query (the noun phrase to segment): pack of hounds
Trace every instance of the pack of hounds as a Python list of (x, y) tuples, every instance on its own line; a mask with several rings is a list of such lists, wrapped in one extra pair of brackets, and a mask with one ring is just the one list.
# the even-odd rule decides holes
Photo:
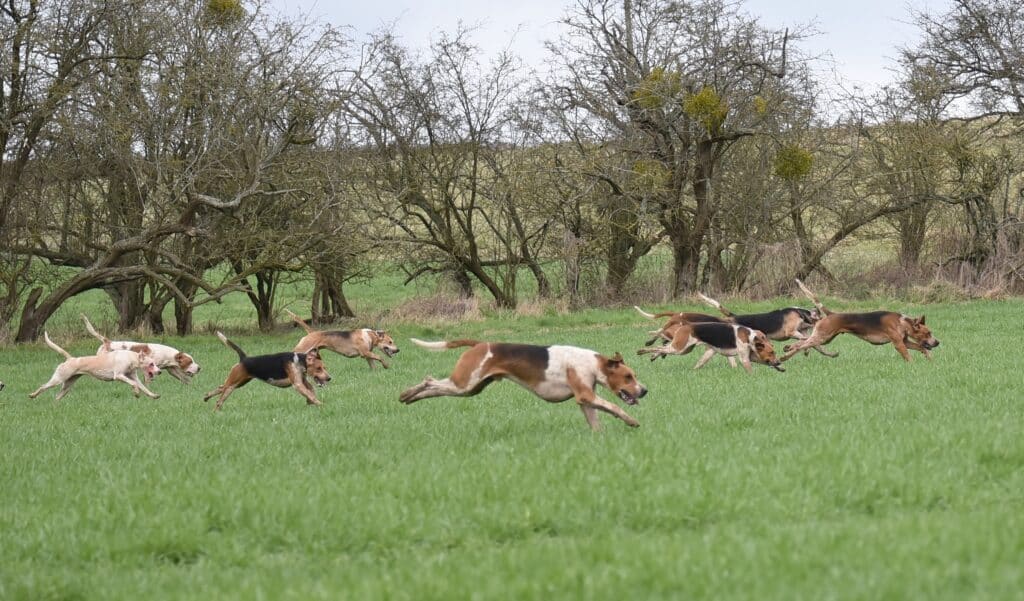
[[(788, 307), (764, 313), (736, 315), (708, 296), (698, 295), (720, 311), (721, 316), (689, 312), (669, 312), (652, 314), (635, 307), (647, 319), (668, 319), (661, 327), (653, 331), (638, 355), (651, 355), (651, 361), (671, 355), (686, 355), (700, 345), (706, 349), (694, 368), (699, 369), (717, 354), (726, 357), (734, 368), (737, 361), (750, 373), (755, 362), (783, 371), (782, 363), (799, 353), (813, 350), (832, 358), (838, 356), (821, 348), (840, 334), (851, 334), (874, 345), (892, 344), (906, 361), (910, 361), (909, 350), (919, 351), (930, 359), (930, 351), (939, 345), (922, 316), (916, 318), (896, 312), (837, 313), (827, 309), (799, 279), (797, 284), (812, 302), (815, 308)], [(449, 376), (441, 380), (430, 377), (400, 393), (399, 400), (407, 405), (429, 397), (477, 395), (496, 380), (509, 379), (550, 403), (574, 399), (592, 430), (599, 430), (598, 412), (609, 413), (634, 428), (640, 424), (619, 406), (597, 395), (599, 384), (628, 405), (634, 405), (649, 392), (618, 352), (609, 358), (593, 350), (563, 345), (544, 346), (462, 339), (432, 342), (411, 338), (416, 345), (434, 351), (466, 347)], [(320, 354), (325, 348), (348, 358), (363, 357), (373, 370), (377, 362), (386, 369), (390, 364), (375, 349), (392, 359), (400, 350), (386, 331), (371, 329), (317, 331), (290, 311), (289, 316), (307, 332), (289, 352), (251, 356), (220, 332), (215, 335), (239, 357), (222, 384), (202, 397), (205, 402), (217, 396), (215, 410), (220, 410), (231, 393), (256, 378), (276, 387), (293, 388), (311, 405), (321, 405), (309, 379), (321, 387), (331, 380)], [(164, 370), (186, 385), (201, 369), (191, 355), (162, 344), (110, 340), (98, 332), (83, 314), (87, 331), (102, 342), (94, 356), (73, 357), (44, 334), (45, 344), (64, 357), (49, 380), (29, 395), (32, 399), (49, 388), (60, 387), (56, 400), (63, 398), (79, 378), (86, 374), (102, 381), (120, 381), (131, 386), (136, 397), (143, 393), (152, 398), (160, 398), (145, 385)], [(772, 341), (796, 340), (777, 355)]]

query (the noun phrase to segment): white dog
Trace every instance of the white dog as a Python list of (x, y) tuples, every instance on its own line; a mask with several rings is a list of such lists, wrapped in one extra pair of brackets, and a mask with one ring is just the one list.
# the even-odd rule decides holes
[(47, 389), (61, 385), (61, 389), (56, 396), (56, 400), (60, 400), (67, 394), (74, 383), (83, 375), (90, 375), (102, 381), (121, 381), (132, 386), (135, 397), (139, 395), (140, 390), (150, 397), (156, 399), (160, 396), (153, 393), (139, 380), (136, 372), (142, 368), (148, 380), (160, 373), (160, 369), (145, 349), (141, 352), (125, 350), (113, 350), (97, 355), (76, 358), (53, 342), (44, 331), (44, 341), (52, 349), (66, 358), (56, 369), (49, 381), (30, 394), (29, 398), (34, 398)]

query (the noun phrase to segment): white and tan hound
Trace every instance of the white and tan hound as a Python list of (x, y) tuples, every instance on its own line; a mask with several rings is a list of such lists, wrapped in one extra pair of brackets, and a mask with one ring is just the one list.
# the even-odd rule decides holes
[(96, 352), (100, 354), (109, 350), (129, 350), (137, 352), (146, 348), (158, 366), (178, 379), (181, 383), (186, 384), (191, 383), (191, 378), (200, 371), (200, 366), (190, 355), (167, 345), (152, 343), (142, 343), (131, 341), (111, 341), (96, 331), (86, 316), (81, 315), (90, 334), (99, 339), (102, 343)]
[(126, 350), (112, 350), (92, 356), (74, 357), (53, 342), (44, 331), (44, 341), (51, 349), (65, 357), (65, 361), (58, 365), (50, 380), (29, 395), (32, 399), (47, 389), (60, 385), (61, 389), (54, 398), (59, 401), (69, 392), (73, 384), (83, 375), (89, 375), (102, 381), (120, 381), (132, 386), (134, 395), (139, 396), (140, 390), (148, 396), (155, 399), (160, 397), (151, 391), (139, 380), (136, 372), (141, 369), (149, 380), (161, 371), (146, 349), (142, 349), (138, 352)]
[(425, 398), (444, 396), (474, 396), (494, 381), (508, 378), (548, 402), (561, 402), (574, 397), (591, 429), (600, 430), (597, 411), (602, 411), (617, 417), (631, 427), (638, 427), (638, 422), (615, 404), (600, 398), (596, 393), (596, 385), (601, 384), (628, 404), (633, 405), (648, 392), (619, 354), (609, 358), (591, 350), (569, 346), (540, 346), (521, 344), (483, 342), (468, 340), (429, 342), (411, 339), (418, 346), (437, 351), (460, 347), (470, 347), (459, 358), (450, 376), (440, 381), (430, 377), (400, 394), (400, 401), (409, 404)]

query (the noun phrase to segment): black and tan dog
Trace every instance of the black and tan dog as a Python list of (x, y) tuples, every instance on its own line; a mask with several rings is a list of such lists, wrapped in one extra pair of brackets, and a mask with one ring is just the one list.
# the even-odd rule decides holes
[(379, 362), (386, 370), (390, 365), (372, 351), (377, 347), (390, 358), (400, 351), (392, 338), (386, 331), (367, 328), (348, 330), (319, 331), (312, 328), (303, 320), (292, 312), (285, 310), (288, 315), (308, 333), (294, 347), (295, 352), (302, 352), (312, 349), (329, 349), (348, 358), (361, 357), (365, 358), (370, 368), (374, 369), (374, 361)]
[[(776, 341), (783, 341), (793, 339), (804, 340), (823, 315), (818, 309), (811, 310), (800, 307), (787, 307), (763, 313), (747, 314), (736, 315), (716, 300), (698, 292), (698, 295), (703, 301), (716, 308), (725, 316), (727, 321), (763, 332), (770, 339)], [(813, 347), (819, 353), (834, 358), (839, 353), (830, 353), (818, 347)]]
[(529, 390), (546, 401), (559, 403), (574, 397), (592, 430), (599, 430), (597, 410), (616, 416), (631, 427), (637, 427), (639, 423), (618, 406), (597, 396), (596, 385), (601, 384), (628, 404), (633, 405), (648, 392), (619, 354), (609, 358), (591, 350), (569, 346), (539, 346), (522, 344), (492, 343), (467, 340), (428, 342), (412, 339), (415, 344), (436, 351), (462, 347), (471, 347), (460, 356), (450, 376), (440, 381), (430, 377), (400, 394), (400, 401), (408, 405), (424, 398), (443, 396), (474, 396), (495, 381), (507, 378)]
[(732, 365), (737, 357), (748, 373), (752, 372), (751, 361), (766, 364), (779, 371), (785, 371), (775, 353), (771, 342), (763, 332), (742, 325), (725, 323), (688, 323), (682, 322), (670, 326), (667, 332), (671, 337), (670, 341), (658, 348), (644, 348), (637, 351), (639, 355), (652, 354), (651, 361), (670, 355), (684, 355), (690, 353), (696, 345), (705, 344), (708, 348), (700, 359), (693, 368), (698, 369), (704, 365), (716, 354), (726, 356)]
[(312, 349), (305, 353), (288, 352), (250, 357), (238, 346), (221, 333), (217, 331), (216, 336), (226, 345), (238, 354), (239, 362), (233, 366), (224, 383), (204, 396), (203, 400), (207, 401), (215, 395), (220, 395), (214, 410), (220, 410), (227, 397), (236, 389), (243, 386), (253, 379), (259, 379), (273, 386), (283, 388), (292, 387), (307, 400), (308, 405), (321, 405), (307, 379), (307, 375), (313, 378), (320, 387), (331, 380), (317, 351)]
[(824, 317), (816, 323), (809, 337), (787, 348), (782, 360), (787, 360), (800, 351), (830, 343), (837, 335), (845, 333), (852, 334), (874, 345), (892, 344), (906, 362), (911, 360), (908, 349), (920, 351), (930, 360), (930, 350), (938, 346), (939, 342), (927, 326), (925, 316), (913, 317), (890, 311), (878, 311), (863, 313), (836, 313), (825, 308), (814, 294), (801, 282), (797, 280), (798, 285), (812, 301)]

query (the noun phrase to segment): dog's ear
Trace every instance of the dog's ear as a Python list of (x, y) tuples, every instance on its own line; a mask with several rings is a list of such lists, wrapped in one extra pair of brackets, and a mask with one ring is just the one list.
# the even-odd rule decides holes
[(374, 330), (375, 333), (378, 338), (382, 338), (386, 336), (386, 331), (384, 330)]
[(925, 325), (926, 319), (925, 315), (923, 315), (916, 321), (921, 325)]
[(319, 358), (319, 352), (317, 348), (313, 347), (308, 350), (305, 353), (307, 357), (308, 358), (312, 357), (313, 358)]
[(624, 359), (621, 354), (620, 352), (616, 352), (613, 357), (609, 360), (609, 363), (613, 363), (618, 364), (624, 363)]

